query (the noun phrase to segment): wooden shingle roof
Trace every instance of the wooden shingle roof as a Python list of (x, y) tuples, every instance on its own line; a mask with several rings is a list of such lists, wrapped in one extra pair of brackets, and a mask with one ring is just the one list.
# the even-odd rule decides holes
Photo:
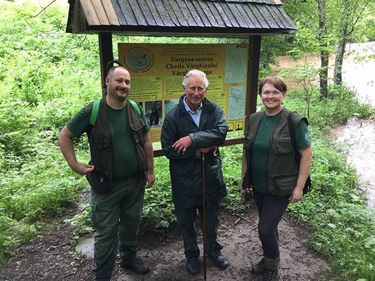
[(286, 33), (297, 29), (283, 9), (280, 0), (70, 0), (70, 5), (67, 32), (76, 33), (120, 32), (129, 35), (167, 36), (172, 35), (200, 36), (237, 37), (247, 36), (251, 34), (267, 34)]

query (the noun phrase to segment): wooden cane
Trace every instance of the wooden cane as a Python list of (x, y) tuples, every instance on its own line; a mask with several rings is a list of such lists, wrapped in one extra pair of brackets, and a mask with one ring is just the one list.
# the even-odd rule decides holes
[(202, 224), (203, 244), (203, 268), (204, 280), (207, 280), (207, 243), (206, 222), (206, 196), (205, 175), (205, 153), (202, 153), (201, 157), (202, 171), (202, 201), (203, 199), (202, 206), (202, 218), (201, 220)]

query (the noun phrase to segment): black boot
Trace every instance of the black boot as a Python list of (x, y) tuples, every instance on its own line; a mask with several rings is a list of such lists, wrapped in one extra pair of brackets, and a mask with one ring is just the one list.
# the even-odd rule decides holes
[(279, 281), (280, 277), (279, 270), (280, 259), (279, 258), (273, 259), (265, 257), (264, 258), (264, 269), (265, 269), (263, 277), (263, 281)]
[(131, 258), (126, 260), (122, 260), (120, 264), (121, 267), (125, 269), (130, 270), (138, 274), (146, 274), (150, 272), (150, 267), (140, 259), (135, 257), (133, 257)]

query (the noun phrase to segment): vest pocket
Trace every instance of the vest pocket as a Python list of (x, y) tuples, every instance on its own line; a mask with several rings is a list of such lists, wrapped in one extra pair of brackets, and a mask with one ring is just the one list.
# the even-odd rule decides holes
[(107, 150), (111, 148), (112, 143), (112, 139), (110, 135), (100, 134), (93, 134), (91, 137), (92, 141), (91, 142), (93, 145), (95, 149), (102, 150)]
[(273, 184), (274, 190), (271, 190), (271, 193), (280, 196), (290, 195), (293, 191), (297, 182), (298, 174), (294, 174), (292, 175), (275, 176), (271, 177), (271, 179)]
[(142, 144), (143, 146), (143, 131), (141, 127), (140, 129), (136, 130), (132, 129), (133, 133), (134, 140), (136, 144)]
[(99, 170), (96, 166), (95, 170), (87, 175), (86, 174), (86, 178), (89, 183), (91, 187), (96, 193), (100, 194), (104, 194), (109, 193), (112, 189), (112, 185), (110, 176), (103, 171)]
[(141, 171), (145, 171), (146, 169), (146, 154), (144, 148), (144, 141), (143, 128), (137, 130), (133, 130), (133, 135), (137, 152), (137, 154)]
[(291, 154), (293, 150), (292, 149), (291, 141), (290, 137), (283, 137), (281, 138), (275, 138), (273, 142), (273, 148), (275, 152), (275, 154)]

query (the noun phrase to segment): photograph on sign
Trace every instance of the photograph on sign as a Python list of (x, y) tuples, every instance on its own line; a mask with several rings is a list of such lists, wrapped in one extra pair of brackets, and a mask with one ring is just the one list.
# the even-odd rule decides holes
[(132, 87), (131, 98), (142, 104), (146, 119), (150, 126), (154, 141), (159, 141), (162, 124), (166, 113), (178, 104), (178, 100), (183, 94), (182, 82), (185, 74), (192, 69), (198, 69), (206, 73), (209, 83), (206, 98), (216, 103), (222, 108), (233, 131), (242, 130), (245, 116), (245, 101), (247, 85), (248, 44), (139, 44), (119, 43), (118, 47), (120, 60), (130, 72), (132, 77)]

